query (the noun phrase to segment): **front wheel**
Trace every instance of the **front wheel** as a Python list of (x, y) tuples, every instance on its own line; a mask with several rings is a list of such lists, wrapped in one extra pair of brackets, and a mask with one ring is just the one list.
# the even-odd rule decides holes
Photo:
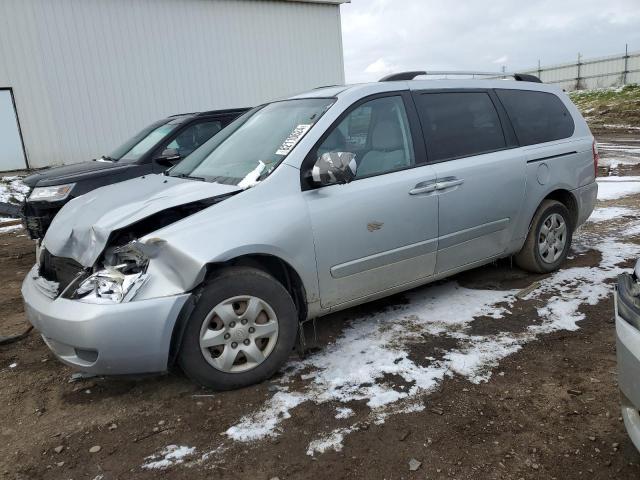
[(516, 264), (525, 270), (537, 273), (546, 273), (557, 270), (567, 256), (571, 245), (573, 229), (572, 222), (568, 209), (560, 202), (553, 200), (544, 200), (536, 212), (524, 245), (520, 252), (515, 256)]
[(187, 325), (179, 355), (179, 362), (184, 372), (193, 380), (201, 385), (218, 390), (225, 390), (243, 387), (265, 380), (274, 374), (286, 361), (295, 344), (298, 322), (297, 312), (293, 300), (285, 288), (272, 276), (258, 269), (246, 267), (231, 267), (222, 271), (205, 285)]

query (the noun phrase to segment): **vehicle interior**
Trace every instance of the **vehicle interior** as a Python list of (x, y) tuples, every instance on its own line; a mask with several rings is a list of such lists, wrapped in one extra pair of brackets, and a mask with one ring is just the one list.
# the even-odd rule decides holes
[(332, 131), (318, 149), (318, 157), (327, 152), (348, 152), (356, 154), (357, 171), (356, 178), (374, 175), (411, 166), (415, 161), (408, 120), (404, 108), (402, 98), (398, 96), (392, 96), (375, 99), (355, 108)]

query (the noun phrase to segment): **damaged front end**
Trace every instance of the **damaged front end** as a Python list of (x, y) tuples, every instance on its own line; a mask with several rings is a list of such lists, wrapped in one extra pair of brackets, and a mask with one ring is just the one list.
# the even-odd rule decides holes
[(110, 249), (109, 255), (105, 255), (105, 261), (101, 268), (86, 276), (80, 276), (67, 290), (68, 295), (62, 295), (66, 298), (88, 303), (120, 303), (132, 300), (140, 288), (148, 280), (147, 269), (150, 260), (136, 246), (137, 242), (132, 242), (123, 246)]
[(38, 261), (31, 273), (35, 284), (41, 292), (51, 299), (59, 297), (89, 303), (120, 303), (132, 300), (139, 289), (148, 278), (146, 271), (150, 260), (137, 246), (137, 241), (125, 245), (108, 249), (99, 265), (92, 268), (85, 268), (72, 259), (54, 256), (44, 248), (40, 249), (38, 253)]
[(142, 298), (181, 294), (186, 290), (185, 282), (180, 281), (182, 273), (190, 261), (169, 247), (165, 253), (162, 240), (145, 238), (150, 234), (204, 210), (238, 193), (237, 187), (199, 182), (160, 176), (152, 176), (107, 187), (123, 198), (128, 197), (129, 201), (114, 207), (111, 195), (99, 195), (99, 191), (91, 192), (70, 202), (58, 215), (42, 243), (37, 263), (30, 275), (40, 291), (51, 299), (60, 298), (95, 304), (125, 303), (134, 299), (144, 285), (149, 285)]
[[(37, 261), (23, 282), (22, 291), (27, 318), (58, 358), (72, 367), (98, 374), (121, 374), (166, 371), (168, 364), (174, 326), (204, 268), (203, 263), (162, 238), (162, 229), (196, 215), (239, 191), (236, 186), (226, 186), (158, 176), (151, 176), (96, 190), (70, 201), (56, 217), (37, 251)], [(185, 230), (193, 228), (193, 221), (182, 223)], [(122, 201), (114, 205), (116, 197)]]

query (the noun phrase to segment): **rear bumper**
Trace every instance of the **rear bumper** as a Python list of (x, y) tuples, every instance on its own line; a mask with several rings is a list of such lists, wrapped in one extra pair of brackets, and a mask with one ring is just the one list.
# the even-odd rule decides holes
[(616, 333), (618, 376), (619, 387), (621, 391), (622, 407), (622, 415), (626, 429), (632, 441), (638, 450), (640, 450), (640, 331), (623, 319), (618, 313), (618, 292), (615, 292)]
[(60, 298), (52, 299), (39, 289), (31, 272), (23, 281), (22, 290), (27, 318), (40, 333), (48, 346), (61, 361), (77, 369), (94, 374), (136, 374), (166, 371), (174, 324), (182, 308), (191, 294), (186, 294), (118, 304), (92, 304)]
[(587, 184), (572, 191), (576, 200), (578, 215), (576, 227), (583, 224), (588, 219), (595, 207), (597, 198), (598, 186), (597, 182), (595, 180), (594, 182)]

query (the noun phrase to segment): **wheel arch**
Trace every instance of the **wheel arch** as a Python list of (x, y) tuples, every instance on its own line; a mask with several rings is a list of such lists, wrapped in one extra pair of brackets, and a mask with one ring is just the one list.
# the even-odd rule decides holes
[(307, 294), (305, 286), (300, 275), (290, 263), (275, 255), (262, 253), (240, 255), (223, 262), (214, 262), (208, 263), (205, 267), (205, 271), (204, 282), (222, 268), (233, 266), (241, 266), (252, 267), (263, 271), (274, 277), (278, 282), (282, 284), (292, 297), (298, 311), (299, 320), (305, 320), (307, 312)]
[(526, 238), (532, 226), (533, 220), (536, 214), (545, 200), (556, 200), (563, 204), (570, 212), (572, 226), (574, 230), (579, 218), (579, 204), (574, 194), (568, 189), (563, 187), (554, 189), (539, 199), (537, 203), (533, 204), (535, 208), (528, 207), (520, 221), (518, 230), (519, 234), (514, 239), (510, 249), (511, 254), (517, 254), (525, 244)]
[(177, 319), (172, 332), (168, 362), (169, 369), (174, 366), (179, 352), (187, 323), (196, 304), (201, 294), (201, 285), (223, 268), (234, 266), (252, 267), (263, 271), (274, 277), (278, 282), (282, 284), (292, 297), (298, 313), (298, 318), (300, 322), (306, 319), (308, 312), (306, 288), (299, 273), (289, 263), (276, 255), (261, 253), (240, 255), (222, 262), (209, 262), (204, 267), (204, 274), (202, 282), (194, 290), (191, 296), (183, 307)]
[(535, 214), (542, 203), (546, 200), (555, 200), (563, 204), (568, 210), (571, 216), (572, 228), (576, 227), (578, 220), (579, 209), (577, 200), (571, 191), (564, 189), (556, 189), (545, 196), (539, 203), (530, 220), (529, 227), (531, 227), (531, 223)]

